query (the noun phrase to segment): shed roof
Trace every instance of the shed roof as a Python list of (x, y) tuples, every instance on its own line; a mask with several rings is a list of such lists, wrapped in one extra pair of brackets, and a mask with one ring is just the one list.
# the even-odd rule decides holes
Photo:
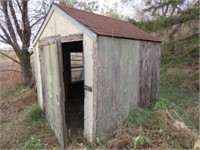
[(115, 37), (127, 38), (131, 39), (144, 40), (157, 42), (161, 42), (161, 40), (160, 39), (155, 37), (148, 33), (143, 31), (137, 27), (127, 22), (109, 17), (88, 12), (69, 7), (63, 4), (54, 4), (66, 13), (75, 19), (79, 22), (87, 27), (91, 30), (98, 35), (108, 36)]

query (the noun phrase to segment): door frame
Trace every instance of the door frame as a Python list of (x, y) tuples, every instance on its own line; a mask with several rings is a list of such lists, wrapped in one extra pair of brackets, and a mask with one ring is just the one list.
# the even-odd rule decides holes
[[(56, 48), (55, 50), (57, 51), (59, 76), (60, 90), (60, 105), (61, 123), (61, 138), (62, 138), (60, 142), (62, 148), (66, 148), (67, 146), (67, 129), (65, 111), (65, 91), (63, 75), (63, 62), (62, 47), (62, 43), (72, 42), (79, 41), (83, 41), (83, 34), (72, 34), (74, 35), (62, 36), (58, 35), (54, 36), (45, 37), (40, 40), (39, 41), (39, 47), (40, 67), (42, 86), (43, 105), (43, 107), (46, 115), (47, 113), (48, 108), (44, 107), (46, 106), (46, 103), (45, 102), (47, 101), (45, 93), (45, 76), (46, 78), (45, 68), (42, 64), (44, 63), (44, 56), (43, 47), (48, 45), (55, 44)], [(48, 116), (46, 116), (46, 117), (48, 121)], [(84, 52), (84, 48), (83, 46), (83, 50)], [(84, 55), (82, 56), (84, 57)], [(84, 58), (83, 59), (84, 62)]]

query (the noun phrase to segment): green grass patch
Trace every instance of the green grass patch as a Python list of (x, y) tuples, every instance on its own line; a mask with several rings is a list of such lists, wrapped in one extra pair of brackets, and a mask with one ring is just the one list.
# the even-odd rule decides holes
[(165, 110), (169, 108), (169, 101), (166, 99), (160, 99), (154, 104), (153, 109), (154, 110)]
[[(168, 68), (169, 66), (174, 67), (183, 67), (186, 65), (191, 65), (196, 62), (198, 62), (199, 56), (199, 35), (197, 34), (192, 36), (191, 36), (184, 39), (168, 43), (164, 43), (162, 46), (162, 52), (161, 61), (162, 69), (164, 68), (162, 67)], [(174, 52), (168, 50), (172, 48), (172, 47), (176, 48)]]
[(31, 136), (29, 140), (25, 143), (24, 148), (26, 150), (39, 150), (44, 149), (44, 144), (43, 144), (38, 136)]
[(42, 109), (37, 105), (33, 105), (29, 110), (29, 116), (31, 120), (36, 121), (40, 119), (43, 119), (44, 117), (44, 113)]
[(28, 111), (28, 122), (32, 124), (38, 125), (42, 127), (47, 125), (47, 122), (44, 116), (44, 111), (38, 106), (40, 105), (36, 105), (36, 104), (32, 106), (31, 106)]
[(185, 107), (185, 109), (193, 105), (198, 103), (198, 95), (194, 93), (192, 92), (194, 91), (188, 91), (186, 87), (185, 86), (186, 83), (191, 81), (191, 77), (185, 74), (181, 73), (178, 73), (174, 75), (170, 74), (164, 74), (161, 76), (160, 91), (159, 96), (160, 98), (164, 98), (178, 105), (184, 109)]
[[(197, 118), (196, 121), (193, 117), (194, 115), (189, 112), (190, 107), (198, 106), (199, 102), (198, 89), (199, 73), (195, 73), (195, 74), (182, 71), (181, 72), (181, 68), (179, 72), (179, 70), (170, 72), (166, 71), (162, 72), (161, 77), (160, 90), (157, 103), (153, 106), (156, 107), (163, 107), (163, 109), (166, 105), (168, 109), (171, 110), (175, 111), (185, 122), (188, 126), (197, 130), (199, 130), (199, 122)], [(165, 101), (161, 100), (165, 98)], [(194, 85), (191, 83), (195, 83)], [(192, 84), (191, 85), (191, 86), (188, 85)]]
[(150, 110), (146, 108), (147, 109), (141, 108), (137, 108), (128, 119), (125, 123), (125, 125), (131, 124), (138, 128), (138, 127), (145, 126), (145, 125), (147, 122), (149, 118), (150, 114)]

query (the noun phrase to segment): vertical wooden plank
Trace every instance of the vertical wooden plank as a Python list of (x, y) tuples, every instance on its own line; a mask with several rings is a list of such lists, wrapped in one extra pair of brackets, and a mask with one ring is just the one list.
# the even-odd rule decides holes
[(61, 121), (60, 119), (61, 123), (61, 128), (62, 140), (63, 138), (62, 143), (62, 147), (65, 148), (67, 147), (67, 130), (65, 114), (65, 100), (66, 102), (65, 95), (64, 81), (63, 76), (63, 61), (62, 46), (60, 38), (59, 40), (58, 38), (56, 42), (57, 48), (57, 53), (58, 67), (60, 86), (61, 90), (60, 91), (60, 107)]
[(65, 107), (64, 103), (65, 103), (63, 81), (63, 76), (62, 59), (60, 60), (61, 55), (62, 57), (61, 45), (60, 41), (56, 42), (56, 39), (52, 39), (52, 42), (50, 39), (47, 43), (51, 45), (46, 45), (46, 41), (45, 43), (44, 41), (45, 45), (40, 44), (41, 50), (41, 62), (42, 84), (42, 90), (44, 94), (44, 98), (43, 103), (44, 101), (45, 115), (46, 117), (60, 144), (61, 144), (62, 148), (66, 148), (66, 138), (65, 113), (64, 115), (65, 111), (64, 112)]
[(94, 115), (93, 102), (94, 104), (93, 97), (93, 85), (94, 87), (93, 78), (93, 69), (94, 63), (93, 52), (94, 44), (93, 46), (94, 41), (89, 38), (88, 37), (84, 35), (83, 40), (83, 54), (85, 59), (84, 60), (84, 86), (87, 87), (87, 86), (92, 87), (92, 92), (91, 90), (89, 91), (85, 89), (84, 91), (85, 95), (84, 100), (84, 135), (87, 140), (91, 142), (92, 142), (94, 133), (93, 128), (94, 130), (94, 121), (93, 119)]
[[(47, 100), (48, 100), (45, 90), (46, 92), (46, 85), (45, 87), (46, 83), (46, 73), (45, 69), (46, 70), (44, 66), (44, 54), (43, 47), (40, 43), (39, 48), (39, 55), (40, 65), (41, 63), (40, 68), (41, 76), (42, 80), (41, 78), (42, 85), (42, 89), (43, 101), (43, 108), (46, 115), (48, 110), (47, 106), (46, 108), (47, 104)], [(49, 117), (47, 116), (46, 116), (47, 118)]]
[(140, 68), (139, 66), (140, 70), (140, 86), (139, 90), (140, 100), (139, 99), (138, 104), (139, 106), (143, 106), (144, 104), (144, 100), (146, 99), (146, 95), (142, 93), (146, 93), (145, 88), (146, 90), (145, 86), (146, 87), (145, 85), (146, 81), (145, 82), (146, 78), (145, 78), (141, 75), (145, 75), (142, 73), (147, 71), (145, 71), (146, 67), (145, 69), (146, 64), (145, 66), (146, 55), (145, 57), (146, 52), (145, 52), (146, 50), (144, 46), (145, 46), (143, 42), (140, 41), (140, 57), (139, 55), (140, 59), (139, 57), (140, 61)]
[(158, 93), (159, 89), (159, 79), (160, 61), (160, 43), (150, 42), (145, 41), (141, 41), (140, 46), (140, 98), (139, 103), (138, 101), (139, 106), (146, 106), (150, 105), (150, 103), (154, 102)]
[(95, 137), (96, 135), (96, 119), (97, 115), (96, 117), (97, 113), (97, 83), (98, 85), (97, 80), (98, 82), (97, 77), (98, 67), (97, 54), (98, 46), (96, 41), (94, 42), (93, 43), (93, 61), (94, 59), (93, 68), (93, 130), (92, 128), (93, 132), (91, 133), (93, 133), (92, 137)]

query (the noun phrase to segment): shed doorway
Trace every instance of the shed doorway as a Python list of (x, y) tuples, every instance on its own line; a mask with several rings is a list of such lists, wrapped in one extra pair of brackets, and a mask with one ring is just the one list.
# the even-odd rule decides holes
[(62, 43), (63, 66), (63, 77), (65, 93), (65, 114), (67, 129), (68, 141), (69, 141), (71, 137), (77, 136), (81, 137), (83, 136), (84, 122), (84, 70), (83, 49), (83, 41), (76, 41), (74, 42), (70, 42)]

